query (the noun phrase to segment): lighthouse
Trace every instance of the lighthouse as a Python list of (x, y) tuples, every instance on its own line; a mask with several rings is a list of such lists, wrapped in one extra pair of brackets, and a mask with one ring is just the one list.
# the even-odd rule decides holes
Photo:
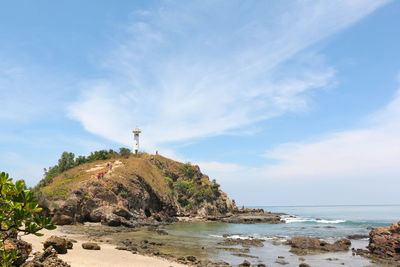
[(133, 130), (134, 136), (134, 144), (133, 149), (136, 155), (138, 154), (139, 148), (139, 135), (141, 132), (141, 130), (137, 127)]

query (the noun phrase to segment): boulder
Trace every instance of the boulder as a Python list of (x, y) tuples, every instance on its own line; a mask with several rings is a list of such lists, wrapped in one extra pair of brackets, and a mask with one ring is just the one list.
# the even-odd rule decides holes
[(57, 257), (57, 254), (52, 250), (56, 250), (52, 246), (48, 246), (43, 253), (36, 253), (33, 259), (30, 261), (25, 262), (21, 267), (71, 267), (71, 266), (62, 260)]
[(72, 241), (67, 239), (67, 249), (72, 249), (73, 247), (73, 242)]
[(251, 266), (251, 263), (249, 261), (245, 260), (240, 264), (239, 263), (239, 267), (247, 267)]
[(394, 223), (390, 226), (386, 227), (380, 227), (372, 229), (369, 236), (369, 244), (367, 247), (369, 251), (373, 254), (381, 257), (390, 258), (400, 258), (400, 222)]
[(66, 254), (67, 252), (68, 247), (68, 243), (66, 239), (61, 237), (54, 236), (50, 236), (52, 237), (47, 238), (43, 245), (44, 245), (44, 249), (45, 249), (51, 246), (60, 254)]
[(192, 256), (187, 256), (186, 259), (187, 261), (194, 262), (197, 260), (196, 257)]
[(57, 224), (58, 225), (70, 225), (74, 223), (74, 219), (70, 216), (65, 214), (60, 213), (56, 213), (53, 217), (53, 223)]
[(346, 239), (342, 239), (337, 241), (332, 244), (325, 241), (320, 240), (316, 238), (297, 236), (299, 237), (293, 237), (288, 243), (292, 247), (290, 251), (298, 255), (304, 255), (312, 253), (331, 252), (345, 251), (349, 250), (351, 244), (350, 240)]
[(90, 250), (100, 250), (100, 246), (96, 243), (92, 242), (85, 242), (87, 243), (82, 243), (82, 247), (85, 249)]
[(134, 216), (126, 209), (121, 207), (117, 207), (117, 208), (113, 210), (113, 213), (118, 216), (120, 216), (128, 220), (132, 217)]
[(18, 256), (19, 256), (15, 262), (14, 260), (14, 266), (19, 266), (23, 264), (28, 258), (32, 250), (32, 245), (29, 243), (21, 240), (13, 239), (9, 239), (4, 242), (5, 248), (6, 251), (17, 250), (18, 250)]

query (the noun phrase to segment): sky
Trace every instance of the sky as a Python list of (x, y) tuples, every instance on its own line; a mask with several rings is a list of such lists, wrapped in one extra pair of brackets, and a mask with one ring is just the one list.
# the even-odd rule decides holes
[(400, 51), (400, 1), (378, 0), (286, 1), (172, 1), (48, 1), (0, 1), (0, 170), (33, 186), (43, 177), (43, 168), (55, 165), (62, 152), (67, 151), (86, 156), (93, 150), (133, 147), (132, 128), (141, 127), (140, 145), (142, 151), (159, 154), (181, 161), (199, 165), (202, 171), (221, 184), (221, 188), (240, 205), (337, 205), (400, 204)]

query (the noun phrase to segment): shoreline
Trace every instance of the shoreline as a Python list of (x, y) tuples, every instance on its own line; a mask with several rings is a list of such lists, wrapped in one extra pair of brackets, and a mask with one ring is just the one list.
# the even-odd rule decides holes
[[(344, 265), (362, 267), (371, 265), (378, 266), (397, 266), (396, 263), (375, 258), (370, 258), (358, 253), (359, 249), (363, 250), (367, 244), (367, 240), (352, 240), (351, 250), (337, 252), (333, 251), (312, 253), (304, 255), (294, 253), (286, 243), (287, 237), (259, 239), (255, 237), (243, 238), (234, 236), (242, 234), (227, 234), (221, 237), (213, 238), (212, 243), (208, 238), (201, 251), (206, 258), (202, 258), (184, 249), (191, 249), (189, 245), (200, 242), (200, 236), (195, 242), (191, 236), (186, 241), (180, 236), (175, 236), (174, 231), (183, 228), (183, 232), (187, 231), (189, 227), (204, 226), (208, 227), (221, 225), (221, 222), (215, 224), (211, 222), (181, 222), (169, 225), (170, 234), (165, 235), (159, 232), (143, 227), (135, 229), (105, 226), (95, 223), (91, 223), (84, 225), (60, 226), (54, 231), (42, 230), (44, 237), (37, 237), (33, 235), (23, 236), (22, 239), (32, 244), (32, 253), (43, 249), (43, 242), (49, 237), (53, 235), (77, 240), (77, 243), (73, 243), (73, 249), (66, 254), (58, 254), (59, 258), (74, 267), (87, 267), (91, 266), (110, 267), (126, 266), (153, 267), (175, 267), (188, 266), (189, 262), (181, 261), (181, 258), (185, 258), (189, 255), (195, 255), (197, 259), (212, 266), (223, 266), (218, 263), (230, 263), (226, 266), (237, 266), (246, 259), (253, 264), (270, 263), (283, 263), (291, 267), (297, 266), (305, 261), (313, 266), (337, 266)], [(96, 242), (101, 246), (101, 250), (84, 250), (81, 245), (84, 242)], [(136, 248), (133, 255), (128, 246), (124, 249), (116, 247), (123, 242), (117, 242), (120, 237), (119, 241), (130, 240), (135, 241), (131, 245)], [(221, 259), (211, 262), (212, 254), (209, 249), (218, 250), (218, 254), (227, 256), (233, 261)], [(164, 250), (166, 245), (184, 255), (172, 257), (161, 257), (170, 255)], [(151, 249), (149, 254), (142, 250), (140, 245), (144, 239), (149, 240), (144, 243)], [(254, 244), (249, 242), (241, 243), (247, 239), (254, 239)], [(159, 247), (150, 245), (155, 242), (159, 244), (164, 243)], [(241, 241), (232, 243), (232, 239)], [(177, 246), (176, 238), (181, 246)], [(244, 247), (239, 250), (237, 245)], [(217, 246), (212, 246), (213, 241)], [(173, 225), (178, 226), (174, 230)], [(157, 254), (151, 254), (158, 250)], [(225, 222), (226, 226), (231, 225)], [(311, 226), (311, 229), (318, 229)], [(328, 229), (336, 229), (331, 227)]]
[(184, 267), (185, 265), (174, 262), (161, 258), (153, 256), (148, 256), (137, 254), (132, 254), (131, 252), (122, 250), (117, 250), (115, 245), (104, 243), (99, 243), (101, 250), (86, 250), (82, 248), (82, 243), (91, 241), (84, 235), (71, 234), (63, 230), (63, 226), (59, 226), (54, 230), (42, 230), (39, 232), (45, 234), (41, 238), (34, 235), (21, 236), (23, 240), (32, 244), (32, 252), (28, 260), (31, 260), (33, 253), (38, 251), (43, 252), (43, 242), (49, 237), (53, 235), (60, 236), (75, 240), (78, 242), (73, 244), (73, 248), (69, 250), (67, 254), (59, 254), (58, 257), (74, 267), (90, 267), (94, 266), (99, 267), (124, 267), (128, 266), (143, 267)]

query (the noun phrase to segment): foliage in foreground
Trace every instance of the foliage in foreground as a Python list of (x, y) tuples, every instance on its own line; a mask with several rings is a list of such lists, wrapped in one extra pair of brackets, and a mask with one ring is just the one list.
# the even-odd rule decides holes
[(0, 175), (0, 253), (0, 260), (1, 266), (5, 267), (12, 266), (12, 264), (18, 257), (18, 250), (5, 250), (5, 242), (17, 233), (21, 232), (25, 234), (34, 234), (41, 237), (43, 235), (37, 231), (44, 229), (52, 230), (56, 228), (51, 219), (37, 214), (42, 210), (39, 207), (32, 191), (28, 190), (24, 190), (25, 185), (22, 180), (17, 180), (14, 185), (12, 177), (10, 179), (8, 174), (2, 172)]

